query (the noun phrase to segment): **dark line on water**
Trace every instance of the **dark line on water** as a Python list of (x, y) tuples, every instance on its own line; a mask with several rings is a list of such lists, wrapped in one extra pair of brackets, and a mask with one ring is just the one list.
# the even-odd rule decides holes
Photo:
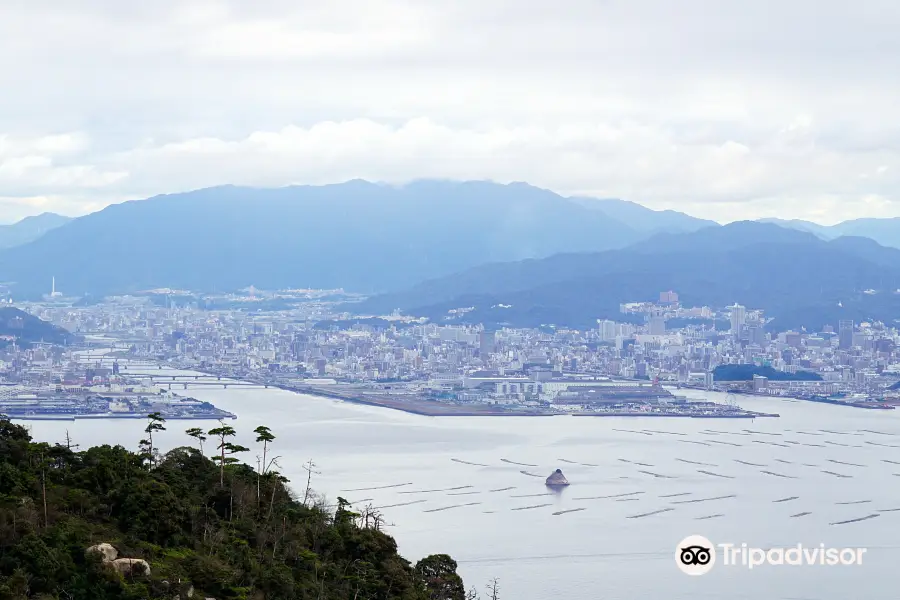
[(671, 479), (677, 478), (673, 476), (664, 475), (651, 472), (643, 470), (639, 470), (638, 472), (652, 476), (656, 478)]
[(895, 461), (887, 459), (882, 459), (882, 463), (883, 462), (891, 464), (900, 465), (900, 461)]
[(851, 501), (837, 502), (834, 504), (839, 505), (853, 505), (870, 503), (873, 501), (871, 500), (859, 500), (857, 501)]
[(570, 513), (575, 512), (586, 510), (586, 508), (582, 507), (583, 508), (578, 508), (570, 509), (559, 511), (552, 513), (552, 516), (558, 516)]
[(551, 504), (541, 504), (539, 505), (528, 506), (522, 507), (513, 508), (510, 510), (514, 511), (517, 511), (535, 509), (544, 507), (551, 506)]
[(637, 519), (664, 513), (669, 512), (675, 510), (674, 508), (664, 508), (654, 511), (640, 514), (636, 515), (627, 516), (626, 518), (631, 519)]
[(774, 472), (766, 470), (762, 470), (759, 472), (766, 474), (782, 478), (797, 479), (797, 477), (795, 476), (787, 475)]
[(700, 441), (690, 440), (678, 440), (679, 442), (686, 443), (697, 444), (695, 445), (712, 446), (709, 443)]
[(744, 445), (736, 443), (724, 441), (716, 440), (705, 439), (704, 441), (714, 444), (726, 445), (734, 447), (741, 447)]
[(750, 466), (759, 467), (763, 467), (767, 466), (766, 464), (762, 464), (754, 463), (737, 459), (735, 459), (734, 462)]
[(629, 460), (627, 459), (619, 458), (618, 460), (621, 462), (647, 467), (652, 467), (655, 466), (651, 464), (634, 461)]
[(499, 492), (511, 490), (516, 489), (516, 487), (514, 486), (510, 486), (512, 487), (508, 487), (495, 489), (487, 490), (490, 492)]
[(659, 498), (668, 498), (684, 496), (688, 495), (692, 495), (692, 493), (690, 492), (680, 492), (682, 493), (677, 493), (662, 495), (659, 496)]
[(460, 459), (455, 458), (451, 458), (450, 460), (458, 463), (473, 466), (486, 467), (490, 466), (484, 464), (465, 461)]
[(396, 484), (381, 486), (361, 488), (349, 489), (341, 490), (341, 492), (346, 492), (367, 491), (387, 489), (412, 485), (410, 481), (409, 483)]
[(448, 496), (459, 496), (470, 495), (479, 494), (482, 492), (478, 491), (468, 491), (464, 492), (453, 492), (445, 494)]
[(454, 505), (438, 508), (426, 510), (422, 512), (428, 513), (439, 512), (457, 508), (469, 506), (480, 505), (482, 502), (474, 502), (470, 503)]
[(436, 489), (421, 490), (407, 491), (398, 492), (398, 494), (410, 494), (429, 493), (442, 492), (455, 491), (465, 489), (469, 489), (475, 486), (469, 485), (465, 486), (459, 486), (450, 488)]
[(528, 476), (539, 478), (543, 478), (543, 476), (538, 474), (535, 474), (522, 470), (519, 472), (521, 473)]
[(720, 496), (708, 498), (675, 501), (670, 504), (688, 504), (705, 502), (726, 499), (734, 498), (737, 496), (734, 494), (730, 495)]
[(735, 477), (726, 475), (715, 473), (710, 471), (702, 470), (698, 470), (697, 472), (708, 475), (722, 478), (735, 479), (733, 478)]
[(777, 462), (779, 462), (785, 464), (794, 464), (793, 462), (777, 458), (773, 459)]
[(807, 512), (803, 512), (792, 515), (790, 515), (790, 518), (796, 518), (806, 516), (812, 514), (812, 512), (808, 512), (807, 510)]
[(681, 462), (689, 464), (704, 466), (717, 467), (720, 465), (715, 464), (702, 462), (694, 461), (678, 458), (674, 460)]
[(866, 465), (865, 465), (854, 463), (845, 462), (832, 459), (827, 459), (828, 462), (849, 466), (860, 467), (866, 467)]
[(529, 464), (525, 463), (521, 463), (513, 461), (504, 458), (500, 458), (501, 462), (505, 462), (506, 463), (515, 465), (520, 466), (534, 467), (538, 467), (540, 465)]
[(514, 495), (508, 496), (511, 498), (528, 498), (535, 497), (554, 496), (555, 494), (551, 492), (549, 493), (528, 494), (524, 495)]
[(590, 497), (581, 497), (573, 498), (573, 500), (587, 500), (606, 499), (619, 498), (637, 495), (644, 494), (644, 491), (637, 491), (633, 492), (611, 495), (600, 496)]
[(420, 499), (422, 500), (417, 500), (409, 502), (402, 503), (382, 506), (376, 507), (380, 510), (390, 508), (407, 506), (426, 502), (428, 501), (424, 499)]
[(881, 516), (880, 513), (875, 513), (862, 517), (854, 519), (830, 523), (830, 525), (840, 525), (858, 522), (874, 518)]
[(695, 520), (704, 520), (716, 518), (721, 517), (726, 515), (722, 514), (714, 514), (712, 515), (704, 516), (695, 518)]
[(832, 471), (824, 470), (820, 472), (828, 474), (841, 478), (852, 478), (852, 476), (851, 475), (847, 475), (834, 472)]
[(798, 496), (791, 496), (793, 497), (789, 497), (773, 500), (773, 503), (781, 503), (795, 500), (799, 498)]

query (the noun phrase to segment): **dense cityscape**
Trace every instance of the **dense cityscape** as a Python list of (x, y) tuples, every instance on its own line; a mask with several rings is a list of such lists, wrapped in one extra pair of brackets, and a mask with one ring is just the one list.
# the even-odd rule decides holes
[[(765, 416), (738, 408), (736, 398), (744, 394), (777, 396), (887, 410), (900, 400), (900, 359), (895, 352), (898, 331), (884, 324), (843, 321), (819, 331), (767, 332), (765, 311), (736, 304), (724, 307), (689, 307), (681, 305), (676, 291), (661, 292), (657, 301), (621, 304), (622, 320), (598, 320), (596, 328), (586, 331), (547, 327), (539, 329), (485, 328), (480, 325), (444, 325), (401, 314), (379, 317), (354, 315), (353, 306), (358, 297), (336, 290), (259, 291), (251, 287), (238, 294), (200, 297), (174, 290), (111, 298), (83, 307), (54, 289), (40, 303), (22, 304), (23, 310), (79, 336), (78, 343), (65, 346), (37, 343), (22, 348), (11, 335), (0, 359), (4, 385), (0, 389), (0, 412), (31, 418), (143, 416), (156, 409), (173, 418), (225, 418), (235, 416), (188, 396), (197, 386), (271, 386), (432, 415), (549, 414), (725, 417)], [(688, 402), (679, 389), (729, 392), (727, 403)], [(193, 373), (174, 375), (153, 372), (163, 366)]]

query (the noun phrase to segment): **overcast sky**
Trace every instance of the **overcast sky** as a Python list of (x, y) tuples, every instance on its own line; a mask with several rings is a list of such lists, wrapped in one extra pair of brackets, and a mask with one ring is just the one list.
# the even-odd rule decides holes
[(626, 198), (656, 209), (671, 208), (724, 222), (755, 217), (805, 218), (827, 224), (862, 216), (900, 216), (900, 3), (896, 0), (562, 0), (226, 0), (209, 2), (190, 0), (0, 0), (0, 222), (48, 211), (77, 216), (123, 200), (226, 183), (266, 186), (327, 183), (359, 178), (392, 183), (430, 177), (528, 182), (563, 194)]

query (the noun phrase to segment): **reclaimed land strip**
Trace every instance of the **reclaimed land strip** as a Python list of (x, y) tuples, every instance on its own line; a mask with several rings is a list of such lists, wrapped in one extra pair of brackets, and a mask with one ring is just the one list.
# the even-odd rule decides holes
[(678, 458), (674, 460), (681, 462), (694, 465), (714, 467), (718, 467), (719, 465), (714, 464), (689, 460)]
[(795, 500), (800, 498), (797, 496), (791, 496), (793, 497), (789, 497), (773, 500), (773, 503), (780, 503), (787, 502)]
[(870, 503), (873, 501), (871, 500), (859, 500), (857, 501), (851, 501), (837, 502), (834, 504), (839, 505), (853, 505)]
[(399, 494), (417, 494), (424, 493), (445, 492), (454, 491), (472, 488), (475, 486), (469, 485), (464, 486), (459, 486), (450, 488), (434, 489), (423, 490), (403, 491), (397, 493)]
[(521, 507), (512, 508), (511, 510), (513, 511), (517, 511), (534, 509), (541, 508), (549, 506), (551, 506), (551, 504), (538, 504), (540, 505), (536, 505)]
[(656, 478), (671, 479), (675, 479), (676, 477), (675, 476), (671, 476), (659, 474), (643, 470), (638, 470), (638, 472), (644, 474), (652, 476)]
[(672, 511), (676, 509), (672, 508), (664, 508), (654, 511), (640, 514), (636, 515), (627, 516), (626, 518), (631, 519), (636, 519), (643, 518)]
[(828, 461), (833, 463), (838, 464), (849, 466), (860, 467), (866, 467), (867, 465), (860, 464), (856, 463), (845, 462), (837, 460), (831, 459), (827, 459)]
[(848, 520), (830, 523), (830, 525), (840, 525), (854, 523), (874, 518), (881, 516), (880, 513), (874, 513), (866, 516)]
[(586, 508), (582, 507), (583, 508), (578, 508), (570, 509), (559, 511), (552, 513), (552, 516), (558, 516), (570, 513), (575, 512), (586, 510)]
[(687, 504), (707, 502), (733, 498), (738, 497), (734, 494), (730, 494), (732, 495), (728, 495), (706, 498), (695, 499), (675, 501), (671, 502), (671, 504)]
[(644, 494), (644, 491), (637, 491), (633, 492), (618, 494), (601, 496), (589, 497), (578, 497), (572, 499), (574, 500), (585, 500), (608, 499), (620, 498)]
[(417, 500), (408, 502), (389, 505), (381, 506), (377, 507), (379, 510), (384, 509), (398, 507), (402, 507), (422, 503), (429, 501), (424, 499)]
[(761, 470), (760, 472), (765, 474), (782, 478), (794, 479), (798, 478), (795, 476), (783, 474), (766, 470)]
[(710, 447), (712, 445), (708, 443), (700, 441), (690, 440), (677, 440), (680, 442), (685, 443), (689, 443), (693, 444), (706, 446)]
[(512, 490), (517, 488), (514, 486), (509, 486), (511, 487), (506, 487), (502, 488), (487, 490), (492, 493), (495, 492), (500, 492)]
[(624, 462), (629, 464), (633, 464), (646, 467), (653, 467), (654, 465), (646, 463), (628, 460), (628, 459), (619, 458), (618, 460), (621, 462)]
[(538, 467), (539, 465), (524, 463), (517, 462), (503, 458), (500, 458), (501, 462), (503, 462), (519, 466), (534, 467)]
[(474, 406), (460, 406), (434, 401), (414, 399), (401, 399), (372, 395), (367, 395), (357, 390), (345, 390), (322, 386), (293, 385), (291, 386), (274, 386), (293, 392), (341, 400), (353, 403), (392, 409), (413, 414), (428, 416), (508, 416), (541, 417), (553, 416), (558, 413), (525, 410), (508, 410), (488, 407)]
[(792, 515), (790, 515), (790, 518), (796, 518), (806, 516), (812, 514), (812, 512), (806, 511), (808, 512), (803, 512)]
[(724, 514), (720, 513), (716, 514), (705, 516), (695, 518), (695, 520), (706, 520), (725, 516)]
[(487, 467), (490, 465), (487, 465), (479, 463), (470, 462), (455, 458), (451, 458), (451, 461), (467, 465), (483, 467)]
[(531, 473), (527, 471), (521, 469), (520, 473), (521, 473), (528, 476), (537, 478), (541, 478), (545, 477), (543, 475)]
[(462, 507), (480, 505), (480, 502), (474, 502), (470, 503), (460, 504), (437, 508), (433, 509), (424, 510), (423, 512), (429, 513), (438, 512), (449, 510)]
[(662, 495), (659, 496), (659, 498), (666, 498), (679, 497), (693, 494), (690, 492), (680, 492), (682, 493), (677, 493)]
[(737, 459), (735, 459), (735, 462), (746, 465), (750, 466), (759, 467), (763, 467), (768, 466), (764, 464), (754, 463)]
[(703, 470), (698, 470), (697, 472), (707, 475), (712, 476), (723, 478), (734, 479), (734, 477), (732, 476), (720, 474), (714, 472)]
[(411, 485), (413, 484), (410, 481), (409, 483), (405, 483), (389, 485), (380, 486), (372, 487), (360, 488), (341, 490), (343, 492), (350, 492), (365, 491), (380, 490), (401, 487)]
[(841, 478), (852, 478), (852, 476), (850, 475), (842, 474), (835, 472), (827, 470), (824, 470), (820, 472), (828, 474)]

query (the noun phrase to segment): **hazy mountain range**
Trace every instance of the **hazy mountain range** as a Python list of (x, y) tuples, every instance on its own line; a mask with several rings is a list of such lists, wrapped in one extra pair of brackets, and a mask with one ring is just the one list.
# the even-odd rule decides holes
[(49, 231), (70, 222), (72, 218), (52, 213), (46, 212), (38, 215), (27, 217), (13, 224), (0, 225), (0, 249), (9, 248), (29, 243), (39, 238)]
[[(49, 232), (33, 242), (0, 252), (0, 279), (15, 282), (14, 294), (31, 295), (48, 291), (51, 277), (55, 275), (58, 289), (71, 295), (116, 293), (163, 286), (205, 290), (232, 290), (251, 285), (266, 289), (303, 286), (369, 292), (396, 289), (486, 263), (544, 257), (561, 252), (584, 252), (626, 247), (657, 231), (695, 229), (710, 223), (676, 213), (658, 212), (622, 201), (601, 201), (601, 206), (589, 208), (551, 192), (521, 183), (422, 181), (396, 188), (357, 180), (335, 185), (259, 189), (225, 186), (113, 205)], [(615, 208), (628, 217), (627, 222), (609, 215)]]
[(122, 203), (74, 220), (46, 213), (0, 229), (0, 280), (8, 283), (15, 298), (33, 297), (49, 291), (51, 276), (64, 294), (101, 296), (160, 287), (184, 288), (199, 291), (231, 291), (251, 285), (264, 289), (291, 287), (339, 288), (376, 295), (361, 308), (374, 312), (398, 308), (444, 320), (449, 309), (474, 306), (464, 319), (500, 323), (590, 326), (597, 317), (618, 317), (619, 302), (654, 299), (661, 290), (675, 289), (686, 303), (718, 306), (735, 302), (767, 309), (780, 327), (814, 326), (840, 318), (892, 318), (900, 313), (893, 291), (900, 287), (900, 251), (886, 246), (900, 246), (900, 219), (861, 219), (827, 227), (801, 221), (745, 222), (724, 226), (674, 211), (653, 211), (633, 202), (611, 199), (569, 198), (522, 183), (422, 181), (396, 187), (356, 180), (341, 184), (264, 189), (224, 186)]
[[(685, 305), (723, 306), (737, 302), (747, 306), (765, 308), (774, 329), (805, 328), (815, 329), (842, 319), (891, 321), (900, 315), (900, 251), (861, 237), (842, 237), (828, 242), (808, 233), (764, 223), (740, 222), (681, 234), (662, 233), (627, 248), (594, 253), (560, 254), (544, 259), (484, 265), (450, 276), (423, 282), (403, 292), (375, 296), (358, 309), (382, 314), (396, 308), (440, 322), (465, 322), (527, 326), (554, 325), (584, 328), (594, 326), (597, 318), (625, 319), (618, 309), (621, 302), (655, 300), (661, 291), (676, 290)], [(449, 311), (462, 308), (472, 310), (461, 315)]]

